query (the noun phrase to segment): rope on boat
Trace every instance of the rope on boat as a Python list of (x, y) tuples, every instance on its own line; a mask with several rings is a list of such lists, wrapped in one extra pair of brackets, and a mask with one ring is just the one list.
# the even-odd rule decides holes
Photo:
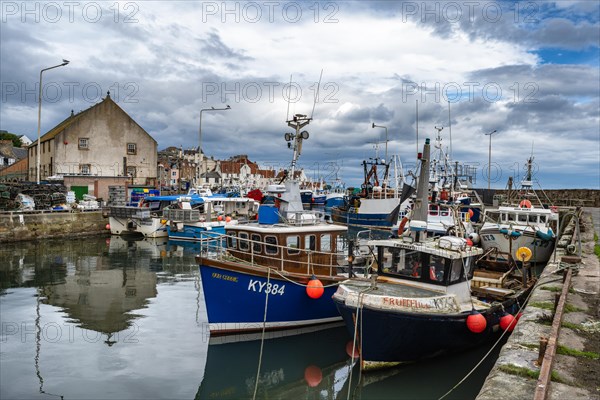
[[(268, 304), (269, 294), (265, 291), (266, 296), (265, 300), (265, 304), (263, 320), (263, 324), (261, 338), (261, 343), (257, 371), (254, 390), (253, 399), (256, 399), (257, 391), (259, 382), (260, 374), (262, 359), (264, 343), (266, 326), (266, 320), (267, 316)], [(269, 267), (267, 278), (267, 285), (271, 284), (270, 283), (270, 273), (271, 269)]]
[[(489, 350), (475, 366), (454, 386), (437, 400), (441, 400), (448, 396), (452, 392), (462, 384), (465, 380), (469, 378), (472, 374), (483, 362), (492, 352), (501, 341), (507, 333), (509, 333), (508, 329), (503, 331), (501, 335), (498, 339), (492, 346)], [(538, 285), (542, 285), (542, 282), (538, 280), (531, 290), (527, 297), (517, 312), (517, 314), (523, 311), (530, 298), (534, 292)], [(548, 284), (545, 281), (544, 284)], [(520, 304), (517, 302), (518, 306)]]
[[(356, 347), (357, 337), (358, 331), (359, 309), (361, 314), (363, 309), (362, 305), (363, 299), (365, 293), (374, 289), (375, 287), (371, 286), (359, 292), (358, 296), (358, 300), (356, 309), (356, 313), (357, 317), (354, 324), (353, 343), (352, 349), (351, 358), (354, 358)], [(351, 362), (348, 366), (349, 370), (349, 378), (347, 399), (350, 400), (350, 389), (352, 386), (352, 369), (353, 365)], [(362, 351), (359, 355), (360, 359), (359, 380), (356, 386), (357, 388), (362, 378)], [(363, 336), (362, 326), (362, 317), (360, 317), (361, 324), (360, 325), (360, 334), (361, 341)]]

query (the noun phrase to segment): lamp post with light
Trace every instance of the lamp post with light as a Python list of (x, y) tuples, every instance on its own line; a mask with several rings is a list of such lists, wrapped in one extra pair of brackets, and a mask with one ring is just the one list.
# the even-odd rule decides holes
[(42, 94), (42, 76), (43, 72), (52, 69), (60, 67), (65, 66), (70, 62), (64, 58), (62, 63), (54, 66), (43, 69), (40, 72), (39, 88), (38, 101), (38, 121), (37, 134), (38, 138), (37, 143), (36, 178), (37, 184), (40, 184), (40, 180), (41, 150), (41, 116)]
[(488, 166), (488, 190), (490, 190), (491, 186), (491, 143), (492, 135), (498, 131), (496, 130), (492, 130), (494, 131), (485, 134), (485, 135), (489, 136), (489, 147)]
[[(201, 128), (202, 118), (202, 113), (206, 111), (223, 111), (230, 110), (231, 108), (228, 104), (226, 107), (222, 108), (216, 108), (214, 107), (202, 109), (200, 110), (199, 127), (199, 144), (198, 151), (199, 157), (202, 152), (201, 148), (202, 144), (202, 132)], [(199, 168), (199, 176), (198, 178), (200, 182), (201, 171), (201, 168)]]
[(387, 165), (388, 159), (388, 128), (385, 126), (376, 125), (375, 123), (372, 123), (372, 128), (384, 128), (385, 130), (386, 137), (385, 142), (385, 161)]

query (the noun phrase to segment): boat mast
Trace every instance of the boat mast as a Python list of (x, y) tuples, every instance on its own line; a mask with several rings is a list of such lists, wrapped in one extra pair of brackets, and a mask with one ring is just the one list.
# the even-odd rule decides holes
[(421, 161), (421, 169), (417, 184), (417, 196), (411, 218), (412, 221), (422, 221), (427, 223), (428, 211), (428, 183), (429, 185), (430, 142), (428, 138), (426, 138), (424, 146), (420, 161)]
[(302, 114), (295, 114), (292, 120), (286, 121), (288, 126), (294, 128), (295, 132), (294, 134), (288, 133), (285, 134), (285, 138), (288, 142), (288, 146), (292, 147), (291, 143), (293, 140), (293, 156), (291, 164), (290, 173), (291, 178), (293, 181), (295, 174), (295, 170), (298, 158), (300, 156), (302, 148), (302, 142), (304, 139), (308, 139), (309, 135), (308, 131), (300, 131), (303, 127), (309, 124), (312, 119)]

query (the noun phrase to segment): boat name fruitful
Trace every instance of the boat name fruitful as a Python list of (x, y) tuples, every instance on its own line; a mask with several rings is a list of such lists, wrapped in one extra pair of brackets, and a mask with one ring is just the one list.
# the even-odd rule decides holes
[(423, 308), (427, 309), (431, 308), (431, 304), (424, 303), (413, 299), (401, 298), (387, 297), (383, 297), (382, 301), (384, 305), (390, 305), (403, 307), (414, 308)]
[(283, 295), (285, 290), (285, 285), (273, 284), (266, 282), (261, 282), (257, 280), (250, 279), (248, 287), (248, 291), (263, 292), (263, 288), (265, 294), (279, 295)]

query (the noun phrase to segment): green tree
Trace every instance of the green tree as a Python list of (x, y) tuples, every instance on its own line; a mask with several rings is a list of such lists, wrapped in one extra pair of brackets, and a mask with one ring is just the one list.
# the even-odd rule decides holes
[(19, 149), (22, 145), (22, 142), (20, 138), (16, 135), (11, 133), (9, 133), (6, 131), (0, 131), (0, 140), (10, 140), (13, 142), (13, 146), (15, 147), (19, 147)]

